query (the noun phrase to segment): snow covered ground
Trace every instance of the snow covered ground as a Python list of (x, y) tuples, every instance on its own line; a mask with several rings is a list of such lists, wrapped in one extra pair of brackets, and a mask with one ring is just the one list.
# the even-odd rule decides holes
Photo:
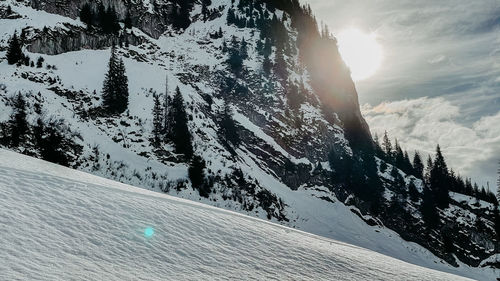
[(4, 150), (0, 150), (0, 260), (0, 270), (3, 280), (201, 280), (205, 279), (230, 280), (238, 279), (259, 280), (444, 280), (465, 280), (465, 278), (420, 267), (358, 247), (328, 239), (231, 212), (108, 180)]

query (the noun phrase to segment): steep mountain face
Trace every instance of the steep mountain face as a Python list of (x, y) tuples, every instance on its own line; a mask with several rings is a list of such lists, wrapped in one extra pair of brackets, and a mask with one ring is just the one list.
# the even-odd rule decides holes
[[(452, 192), (450, 206), (440, 211), (441, 225), (431, 230), (422, 223), (421, 200), (402, 199), (403, 210), (392, 207), (392, 197), (401, 190), (395, 177), (381, 167), (388, 165), (373, 153), (374, 145), (368, 126), (361, 115), (355, 86), (338, 52), (335, 39), (318, 31), (310, 9), (300, 6), (297, 1), (234, 1), (229, 0), (195, 1), (108, 0), (98, 1), (50, 0), (12, 1), (0, 1), (1, 46), (0, 63), (0, 139), (5, 147), (112, 179), (264, 218), (307, 231), (362, 246), (417, 264), (485, 280), (498, 273), (498, 235), (494, 232), (495, 205)], [(128, 79), (129, 93), (127, 111), (109, 116), (103, 109), (102, 91), (112, 45), (116, 45), (115, 55), (123, 59)], [(182, 97), (188, 127), (194, 158), (178, 150), (179, 143), (160, 131), (158, 139), (154, 133), (159, 115), (154, 113), (156, 109), (171, 109), (176, 97)], [(9, 65), (4, 57), (10, 39), (16, 31), (29, 58), (27, 64)], [(98, 14), (102, 6), (121, 21), (118, 30), (107, 33)], [(395, 169), (404, 182), (403, 190), (411, 181), (417, 186), (419, 199), (423, 196), (423, 180)], [(24, 136), (12, 141), (13, 128), (24, 115), (28, 124), (22, 131)], [(357, 159), (350, 172), (357, 175), (358, 181), (343, 179), (347, 158)], [(81, 11), (88, 2), (91, 14), (88, 25), (80, 20)], [(198, 170), (204, 171), (201, 177), (194, 176)], [(406, 243), (402, 238), (422, 245)], [(62, 144), (52, 148), (51, 143)]]

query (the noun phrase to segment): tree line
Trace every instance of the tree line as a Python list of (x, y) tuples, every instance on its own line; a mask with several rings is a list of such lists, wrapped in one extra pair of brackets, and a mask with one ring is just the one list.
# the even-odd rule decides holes
[(82, 150), (82, 146), (76, 143), (76, 139), (81, 137), (79, 134), (74, 132), (68, 127), (63, 119), (54, 117), (48, 118), (43, 117), (42, 109), (39, 103), (34, 104), (35, 111), (38, 115), (33, 126), (28, 120), (28, 104), (23, 94), (18, 93), (10, 101), (13, 111), (8, 121), (0, 123), (0, 144), (6, 147), (17, 149), (23, 148), (22, 153), (32, 156), (36, 156), (47, 161), (65, 166), (70, 166), (79, 156)]
[[(106, 8), (102, 2), (98, 4), (96, 9), (93, 8), (90, 3), (85, 3), (82, 7), (79, 14), (80, 20), (86, 24), (88, 29), (99, 27), (102, 32), (108, 34), (116, 34), (121, 29), (120, 22), (118, 15), (114, 7), (110, 5)], [(126, 28), (132, 28), (132, 21), (129, 13), (127, 12), (126, 18), (123, 21)]]
[[(385, 162), (381, 166), (381, 170), (384, 172), (387, 166), (385, 163), (389, 163), (393, 165), (393, 169), (400, 169), (407, 174), (423, 180), (424, 185), (422, 197), (421, 211), (425, 221), (430, 225), (435, 226), (439, 220), (437, 213), (437, 209), (444, 209), (448, 207), (450, 202), (449, 192), (451, 191), (475, 197), (478, 200), (482, 200), (498, 206), (498, 200), (493, 192), (482, 187), (480, 189), (476, 183), (472, 184), (471, 178), (463, 178), (448, 167), (439, 145), (437, 145), (434, 159), (429, 155), (425, 166), (420, 155), (417, 151), (414, 154), (412, 162), (407, 152), (403, 150), (396, 139), (393, 146), (386, 131), (380, 144), (378, 136), (375, 136), (375, 145), (376, 155)], [(398, 172), (391, 172), (396, 184), (402, 180)], [(410, 188), (414, 202), (417, 197), (413, 188)]]

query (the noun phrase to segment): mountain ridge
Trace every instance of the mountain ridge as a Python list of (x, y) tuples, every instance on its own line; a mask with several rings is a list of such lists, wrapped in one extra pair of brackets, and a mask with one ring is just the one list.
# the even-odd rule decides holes
[[(335, 147), (349, 155), (363, 147), (374, 145), (369, 130), (361, 115), (354, 84), (336, 49), (334, 38), (324, 38), (312, 31), (318, 43), (307, 45), (305, 53), (291, 47), (302, 35), (294, 29), (290, 14), (284, 21), (283, 12), (274, 8), (276, 17), (282, 19), (289, 40), (284, 40), (283, 52), (290, 52), (290, 56), (282, 54), (273, 46), (269, 58), (276, 62), (268, 76), (263, 68), (266, 56), (260, 54), (259, 43), (266, 44), (257, 28), (238, 27), (239, 23), (227, 23), (229, 10), (239, 11), (227, 1), (214, 1), (208, 7), (221, 15), (203, 20), (202, 3), (195, 1), (190, 16), (190, 25), (185, 29), (176, 29), (168, 25), (163, 36), (150, 37), (138, 27), (122, 28), (116, 36), (105, 34), (96, 26), (91, 30), (76, 18), (77, 8), (71, 10), (72, 19), (34, 10), (27, 6), (7, 1), (22, 18), (1, 20), (6, 27), (2, 40), (3, 45), (20, 26), (28, 26), (24, 34), (29, 56), (53, 52), (51, 56), (43, 55), (45, 68), (14, 67), (2, 62), (3, 73), (0, 82), (5, 85), (1, 94), (2, 120), (8, 120), (10, 110), (15, 109), (10, 97), (21, 88), (27, 103), (30, 124), (36, 124), (37, 107), (41, 107), (44, 115), (62, 117), (75, 129), (81, 131), (82, 140), (74, 139), (82, 148), (79, 156), (68, 165), (99, 175), (253, 215), (304, 229), (327, 236), (333, 225), (327, 227), (307, 222), (333, 210), (324, 207), (321, 214), (309, 214), (316, 209), (299, 202), (307, 197), (317, 198), (323, 204), (347, 204), (351, 213), (377, 229), (389, 224), (391, 218), (382, 217), (383, 221), (346, 188), (333, 181), (332, 171), (339, 168), (329, 164), (330, 147)], [(152, 113), (155, 94), (164, 96), (166, 75), (170, 96), (178, 86), (186, 106), (189, 130), (193, 135), (194, 152), (206, 162), (207, 181), (213, 184), (207, 200), (189, 181), (188, 162), (175, 150), (171, 141), (156, 147), (152, 142)], [(130, 91), (128, 111), (118, 116), (100, 116), (99, 107), (102, 101), (100, 94), (110, 47), (113, 43), (117, 45), (116, 53), (125, 60)], [(222, 137), (221, 113), (226, 102), (230, 106), (241, 143), (238, 147)], [(235, 73), (228, 61), (236, 45), (240, 46), (247, 43), (247, 54), (241, 73)], [(388, 173), (379, 173), (385, 183), (383, 205), (391, 201), (395, 179)], [(435, 247), (442, 242), (437, 238), (429, 248), (448, 262), (460, 265), (453, 256)], [(43, 157), (29, 139), (25, 144), (10, 148), (39, 157)], [(484, 250), (475, 250), (486, 260), (498, 245), (498, 241), (486, 239)], [(53, 12), (59, 10), (52, 1), (32, 1), (31, 5)], [(398, 228), (399, 218), (390, 226), (407, 239), (422, 243), (423, 237), (409, 235)], [(77, 38), (97, 36), (97, 40), (86, 39), (65, 45), (64, 40), (73, 34)], [(422, 181), (401, 171), (406, 184), (413, 179), (422, 193)], [(286, 63), (282, 69), (276, 66), (281, 55)], [(271, 10), (266, 8), (268, 21), (274, 22)], [(325, 215), (327, 222), (335, 221), (332, 215)], [(377, 159), (377, 173), (384, 161)], [(408, 203), (408, 208), (415, 209), (418, 204)], [(72, 7), (76, 1), (62, 1)], [(220, 29), (224, 35), (219, 38), (215, 35)], [(297, 86), (299, 96), (288, 81)], [(240, 18), (248, 12), (235, 12)], [(465, 218), (469, 213), (452, 215)], [(310, 13), (305, 7), (303, 11), (309, 19)], [(289, 79), (280, 76), (284, 69)], [(115, 7), (121, 17), (124, 10)], [(151, 11), (145, 6), (137, 7), (142, 10)], [(132, 36), (143, 39), (132, 42)], [(490, 204), (481, 211), (488, 212)], [(468, 263), (479, 264), (482, 259)], [(417, 234), (422, 225), (417, 224)], [(306, 200), (313, 205), (320, 203)], [(370, 248), (380, 247), (371, 243)], [(490, 213), (486, 225), (490, 225)]]

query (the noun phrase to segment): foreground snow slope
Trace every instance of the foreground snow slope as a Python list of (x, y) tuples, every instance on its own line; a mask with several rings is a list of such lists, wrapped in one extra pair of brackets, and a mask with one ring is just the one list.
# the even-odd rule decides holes
[[(392, 280), (460, 280), (464, 278), (413, 265), (361, 248), (287, 228), (264, 221), (115, 182), (0, 149), (0, 230), (0, 271), (4, 280), (74, 280), (145, 280), (258, 279), (262, 280), (281, 279), (336, 280)], [(155, 234), (149, 238), (144, 237), (144, 229), (154, 226)]]

